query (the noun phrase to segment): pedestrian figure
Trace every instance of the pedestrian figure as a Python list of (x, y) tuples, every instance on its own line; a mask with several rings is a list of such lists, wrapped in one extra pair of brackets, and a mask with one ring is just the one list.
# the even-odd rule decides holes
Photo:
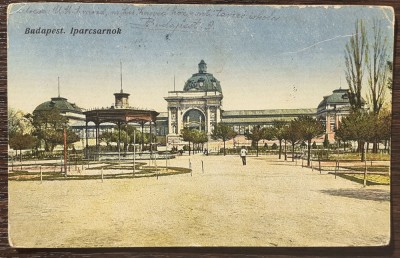
[(240, 151), (240, 156), (242, 159), (243, 166), (244, 165), (246, 165), (246, 159), (247, 151), (245, 147), (243, 146)]

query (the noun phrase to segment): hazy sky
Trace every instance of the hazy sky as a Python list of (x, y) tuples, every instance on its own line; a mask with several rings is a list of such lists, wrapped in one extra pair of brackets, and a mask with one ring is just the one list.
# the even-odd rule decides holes
[[(122, 61), (123, 91), (130, 93), (130, 106), (150, 108), (159, 111), (166, 111), (167, 102), (163, 99), (174, 87), (174, 74), (176, 78), (176, 89), (182, 91), (185, 81), (198, 71), (198, 64), (202, 58), (208, 64), (208, 72), (213, 74), (221, 83), (224, 96), (223, 105), (224, 110), (244, 109), (301, 108), (316, 108), (322, 98), (341, 86), (348, 89), (344, 74), (344, 49), (350, 35), (354, 33), (356, 19), (363, 19), (371, 36), (373, 18), (379, 19), (389, 40), (389, 52), (393, 50), (393, 13), (391, 8), (346, 6), (342, 7), (283, 7), (252, 6), (189, 5), (68, 4), (17, 4), (8, 9), (8, 82), (9, 106), (31, 113), (37, 105), (58, 95), (56, 77), (60, 77), (61, 95), (82, 108), (105, 107), (114, 103), (114, 93), (120, 90), (120, 60)], [(84, 29), (121, 29), (121, 35), (70, 35), (71, 28)], [(27, 29), (63, 29), (63, 34), (46, 35), (26, 34)]]

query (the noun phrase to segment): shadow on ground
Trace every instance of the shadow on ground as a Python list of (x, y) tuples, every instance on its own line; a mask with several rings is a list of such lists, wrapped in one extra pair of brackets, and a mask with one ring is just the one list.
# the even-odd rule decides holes
[(358, 199), (364, 200), (381, 201), (390, 201), (390, 192), (386, 190), (376, 189), (329, 189), (327, 190), (321, 190), (320, 192), (331, 195)]

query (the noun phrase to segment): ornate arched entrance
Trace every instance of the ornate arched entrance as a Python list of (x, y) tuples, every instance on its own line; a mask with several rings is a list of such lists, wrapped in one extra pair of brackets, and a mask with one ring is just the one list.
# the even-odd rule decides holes
[(183, 123), (184, 127), (186, 127), (190, 129), (196, 129), (201, 131), (205, 131), (206, 127), (206, 118), (204, 114), (204, 113), (197, 109), (189, 109), (183, 116)]

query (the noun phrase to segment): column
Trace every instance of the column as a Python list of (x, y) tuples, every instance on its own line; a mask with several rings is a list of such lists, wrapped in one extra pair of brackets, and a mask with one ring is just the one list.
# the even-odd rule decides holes
[(330, 115), (327, 111), (326, 116), (326, 133), (330, 133)]
[(99, 158), (99, 123), (97, 123), (95, 124), (96, 136), (96, 149), (97, 155), (96, 160), (100, 159)]
[(181, 108), (179, 108), (181, 107), (177, 108), (176, 119), (177, 132), (175, 133), (180, 134), (181, 129), (182, 125), (181, 116), (182, 118), (181, 112)]
[(144, 147), (144, 125), (145, 121), (142, 121), (141, 124), (141, 130), (142, 134), (141, 135), (142, 147), (141, 151), (143, 151)]
[(128, 122), (125, 122), (126, 131), (125, 144), (125, 154), (124, 154), (126, 157), (126, 153), (127, 155), (129, 145), (128, 140)]
[(172, 120), (172, 115), (171, 108), (168, 108), (168, 134), (169, 134), (173, 133), (172, 126), (173, 121)]
[(220, 123), (221, 121), (220, 107), (217, 107), (216, 110), (216, 123)]
[(152, 145), (153, 141), (152, 137), (153, 139), (152, 134), (152, 121), (150, 121), (150, 125), (149, 129), (150, 135), (149, 133), (150, 148), (150, 153), (152, 154), (153, 147)]
[(86, 149), (89, 147), (88, 142), (88, 121), (86, 121), (85, 131), (86, 145)]
[(210, 111), (210, 107), (207, 106), (206, 110), (207, 109), (206, 113), (207, 111), (207, 118), (206, 116), (207, 124), (207, 130), (206, 130), (208, 134), (211, 134), (211, 129), (210, 116), (211, 118)]

